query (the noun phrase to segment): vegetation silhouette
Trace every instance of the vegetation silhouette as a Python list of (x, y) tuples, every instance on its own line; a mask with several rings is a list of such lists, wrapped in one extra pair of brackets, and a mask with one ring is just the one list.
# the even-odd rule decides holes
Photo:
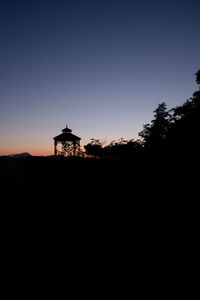
[(154, 112), (154, 118), (151, 122), (151, 124), (148, 124), (144, 125), (144, 129), (139, 133), (139, 136), (142, 137), (145, 150), (149, 150), (160, 151), (164, 146), (170, 126), (170, 115), (168, 111), (167, 112), (167, 107), (165, 103), (164, 102), (160, 104), (159, 104), (155, 111)]
[(171, 110), (171, 118), (170, 129), (167, 136), (167, 148), (176, 152), (180, 152), (184, 154), (191, 155), (196, 158), (199, 152), (200, 148), (199, 149), (200, 143), (199, 139), (200, 125), (200, 69), (196, 74), (196, 81), (199, 86), (199, 90), (193, 93), (193, 96), (181, 105), (176, 107)]
[[(99, 140), (92, 139), (91, 143), (84, 146), (86, 154), (90, 157), (98, 159), (117, 160), (127, 160), (129, 161), (141, 159), (142, 160), (147, 159), (151, 160), (153, 158), (159, 162), (163, 156), (167, 159), (177, 159), (178, 155), (180, 160), (184, 157), (185, 162), (191, 154), (196, 159), (200, 149), (199, 143), (200, 121), (200, 90), (197, 90), (190, 99), (189, 99), (181, 105), (168, 110), (165, 102), (160, 103), (154, 111), (154, 118), (150, 124), (145, 124), (142, 131), (139, 134), (141, 140), (132, 140), (126, 141), (122, 138), (118, 141), (113, 141), (108, 145), (103, 147)], [(196, 81), (200, 88), (200, 69), (196, 73)]]
[(136, 141), (132, 140), (127, 141), (122, 138), (118, 141), (113, 141), (108, 145), (104, 147), (103, 148), (102, 142), (101, 144), (99, 140), (92, 139), (91, 143), (88, 144), (84, 146), (85, 150), (87, 156), (92, 157), (97, 159), (116, 160), (129, 160), (134, 158), (140, 154), (142, 150), (142, 145), (140, 141)]

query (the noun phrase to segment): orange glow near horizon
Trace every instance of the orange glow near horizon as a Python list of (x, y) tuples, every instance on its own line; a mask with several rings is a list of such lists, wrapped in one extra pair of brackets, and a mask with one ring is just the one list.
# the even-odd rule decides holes
[[(0, 150), (0, 156), (5, 156), (13, 154), (25, 153), (26, 152), (32, 155), (33, 156), (43, 156), (54, 155), (54, 145), (52, 141), (52, 145), (35, 146), (27, 146), (29, 147), (23, 146), (8, 147), (2, 148)], [(85, 149), (84, 148), (83, 144), (81, 147), (81, 150)]]
[[(44, 142), (40, 140), (36, 142), (34, 141), (28, 141), (24, 143), (23, 144), (19, 142), (19, 145), (15, 144), (14, 145), (11, 141), (7, 141), (7, 144), (3, 146), (1, 144), (0, 151), (0, 156), (5, 156), (13, 154), (17, 154), (26, 152), (32, 155), (33, 156), (43, 156), (54, 155), (54, 141), (52, 140), (48, 140)], [(84, 145), (86, 145), (91, 142), (91, 138), (82, 138), (81, 141), (81, 150), (84, 151)], [(110, 143), (112, 139), (110, 139), (106, 141), (104, 139), (100, 139), (100, 142), (102, 142), (104, 146)], [(117, 140), (119, 139), (114, 139)]]

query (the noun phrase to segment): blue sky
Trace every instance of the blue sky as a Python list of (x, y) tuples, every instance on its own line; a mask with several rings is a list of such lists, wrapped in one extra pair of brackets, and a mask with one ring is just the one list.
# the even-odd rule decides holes
[(165, 101), (169, 109), (182, 103), (197, 89), (194, 73), (200, 68), (200, 38), (199, 34), (200, 22), (199, 14), (200, 8), (200, 2), (195, 0), (185, 1), (169, 1), (163, 0), (157, 1), (101, 0), (67, 1), (20, 0), (16, 1), (1, 1), (0, 8), (0, 154), (26, 151), (32, 154), (53, 154), (53, 139), (67, 123), (76, 135), (82, 137), (81, 145), (86, 144), (92, 138), (101, 139), (108, 142), (121, 137), (127, 139), (136, 138), (143, 125), (151, 121), (153, 115), (153, 111), (159, 103)]

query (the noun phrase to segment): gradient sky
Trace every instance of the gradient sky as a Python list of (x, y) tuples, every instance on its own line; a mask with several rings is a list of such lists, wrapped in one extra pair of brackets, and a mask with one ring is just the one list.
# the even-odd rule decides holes
[(168, 0), (137, 1), (131, 0), (53, 0), (29, 0), (23, 1), (0, 0), (0, 155), (21, 152), (28, 152), (34, 155), (53, 154), (53, 137), (59, 134), (67, 123), (74, 133), (82, 138), (81, 145), (86, 144), (92, 138), (102, 139), (106, 142), (122, 137), (126, 139), (138, 138), (137, 134), (142, 130), (142, 126), (152, 120), (153, 111), (159, 103), (165, 101), (169, 109), (184, 102), (197, 88), (195, 81), (195, 73), (200, 67), (200, 0)]

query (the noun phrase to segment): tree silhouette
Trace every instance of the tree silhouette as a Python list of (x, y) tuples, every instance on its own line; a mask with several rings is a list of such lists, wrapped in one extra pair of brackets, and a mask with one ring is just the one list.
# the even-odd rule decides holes
[[(200, 125), (200, 89), (193, 94), (193, 96), (181, 105), (176, 107), (171, 110), (172, 114), (172, 118), (173, 122), (172, 122), (170, 130), (168, 134), (168, 144), (171, 148), (171, 150), (173, 146), (174, 151), (181, 153), (187, 153), (187, 154), (191, 153), (196, 154), (200, 149), (199, 145), (200, 143), (199, 139)], [(196, 74), (196, 80), (197, 84), (200, 84), (200, 69)]]
[(97, 140), (93, 138), (92, 137), (91, 142), (84, 146), (84, 147), (86, 154), (86, 155), (91, 156), (97, 158), (101, 158), (102, 156), (102, 145), (99, 140)]
[(134, 139), (127, 141), (122, 138), (117, 141), (112, 141), (110, 144), (103, 148), (105, 157), (109, 159), (114, 159), (123, 160), (132, 159), (142, 151), (142, 145), (140, 141), (139, 140), (135, 141)]
[(97, 158), (120, 160), (131, 159), (143, 153), (143, 149), (157, 154), (159, 153), (167, 155), (174, 153), (188, 153), (200, 151), (199, 143), (200, 121), (200, 69), (196, 73), (196, 81), (199, 86), (199, 90), (195, 92), (192, 97), (181, 105), (177, 106), (169, 111), (167, 110), (167, 106), (165, 102), (160, 103), (154, 111), (154, 118), (150, 124), (145, 124), (142, 131), (138, 135), (143, 139), (135, 141), (133, 140), (127, 141), (122, 138), (117, 141), (113, 141), (107, 146), (103, 147), (99, 140), (92, 139), (88, 145), (84, 146), (87, 155)]
[(196, 74), (196, 81), (199, 86), (200, 84), (200, 69), (196, 72), (195, 76)]
[(102, 147), (102, 145), (99, 141), (99, 140), (92, 139), (90, 143), (84, 146), (87, 155), (96, 158), (106, 159), (117, 160), (123, 160), (130, 159), (134, 158), (134, 156), (139, 154), (142, 150), (142, 145), (140, 141), (138, 140), (136, 141), (132, 139), (128, 141), (127, 141), (122, 138), (117, 141), (112, 141), (111, 143), (104, 147)]
[(168, 111), (167, 112), (167, 107), (165, 103), (163, 102), (164, 103), (160, 103), (154, 112), (154, 118), (151, 122), (151, 124), (147, 124), (142, 127), (144, 128), (139, 134), (139, 136), (143, 138), (145, 148), (154, 148), (159, 147), (162, 145), (166, 138), (170, 125), (170, 115)]

